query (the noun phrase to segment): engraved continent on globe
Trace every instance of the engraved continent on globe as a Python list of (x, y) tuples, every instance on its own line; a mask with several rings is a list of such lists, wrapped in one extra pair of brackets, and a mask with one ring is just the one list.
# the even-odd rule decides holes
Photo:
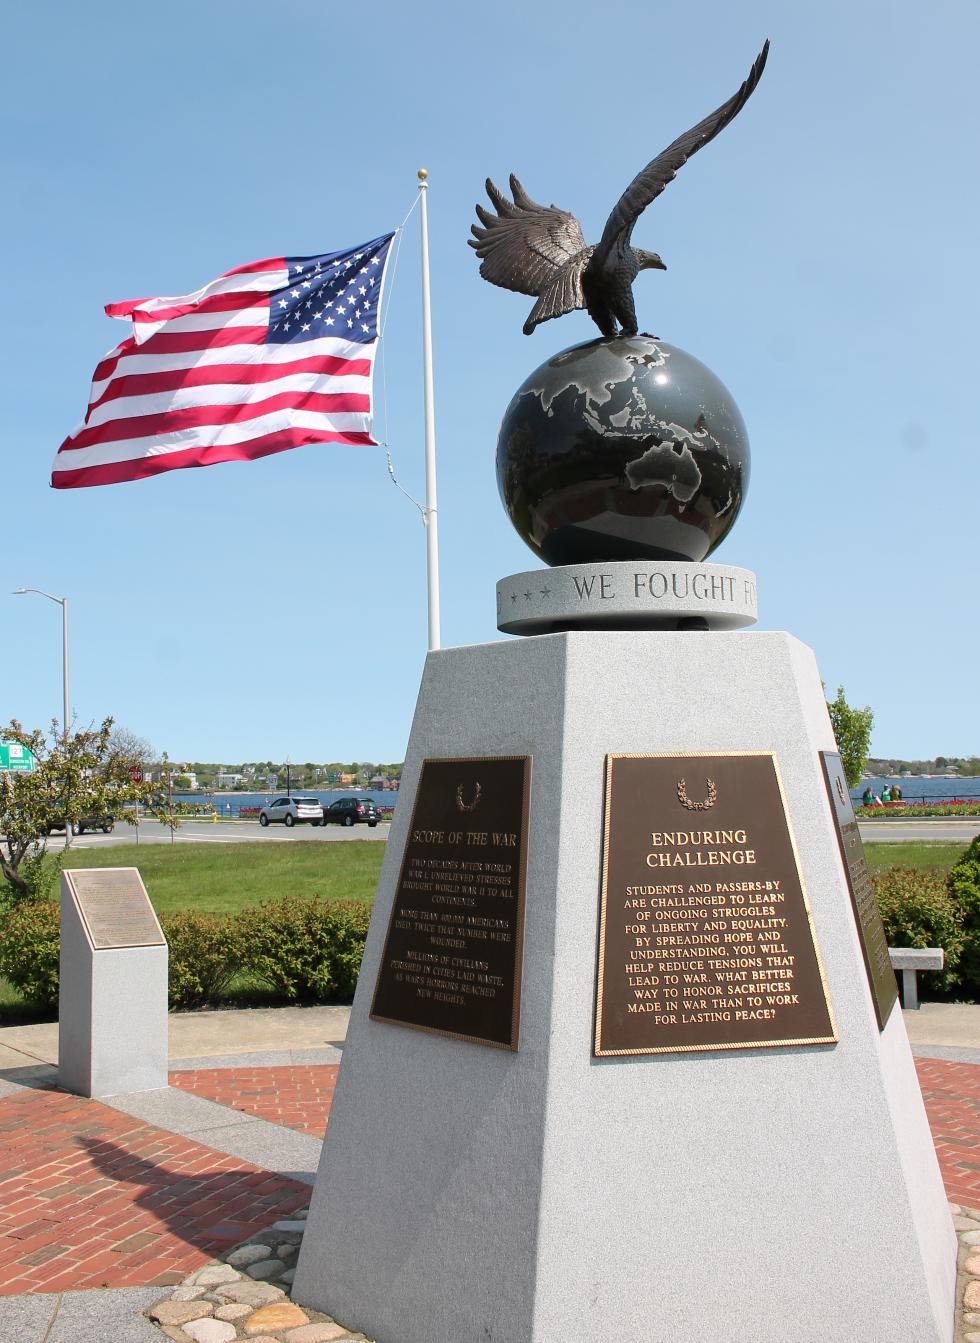
[(658, 339), (641, 334), (598, 339), (569, 348), (546, 361), (522, 384), (505, 413), (497, 443), (497, 481), (505, 508), (521, 538), (549, 565), (644, 559), (702, 560), (718, 546), (736, 520), (748, 484), (749, 448), (745, 425), (730, 393), (711, 371), (691, 355)]

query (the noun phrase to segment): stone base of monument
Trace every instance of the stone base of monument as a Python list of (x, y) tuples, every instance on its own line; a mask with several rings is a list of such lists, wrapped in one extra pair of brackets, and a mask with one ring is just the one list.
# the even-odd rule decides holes
[(161, 1088), (168, 1085), (168, 948), (137, 868), (67, 870), (62, 873), (59, 1008), (59, 1086), (78, 1095), (96, 1097)]
[(874, 990), (847, 874), (856, 866), (833, 816), (833, 737), (812, 652), (785, 633), (618, 632), (572, 632), (431, 653), (428, 658), (294, 1289), (295, 1296), (370, 1337), (395, 1343), (546, 1343), (579, 1338), (678, 1343), (750, 1338), (756, 1343), (882, 1343), (886, 1338), (945, 1343), (952, 1339), (956, 1241), (893, 982)]

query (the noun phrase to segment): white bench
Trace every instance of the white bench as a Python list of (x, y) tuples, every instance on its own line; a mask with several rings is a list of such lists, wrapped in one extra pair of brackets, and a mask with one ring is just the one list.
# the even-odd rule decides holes
[(940, 948), (888, 948), (892, 969), (903, 972), (903, 1007), (907, 1010), (917, 1010), (919, 1006), (917, 987), (917, 974), (919, 970), (942, 970), (944, 963), (944, 950)]

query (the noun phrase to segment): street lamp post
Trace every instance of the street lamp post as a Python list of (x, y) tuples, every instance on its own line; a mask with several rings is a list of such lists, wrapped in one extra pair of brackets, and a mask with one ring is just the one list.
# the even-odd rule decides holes
[(56, 597), (42, 590), (29, 588), (16, 589), (12, 595), (24, 595), (30, 593), (40, 595), (62, 606), (63, 620), (63, 740), (67, 747), (70, 725), (69, 658), (68, 625), (68, 599)]

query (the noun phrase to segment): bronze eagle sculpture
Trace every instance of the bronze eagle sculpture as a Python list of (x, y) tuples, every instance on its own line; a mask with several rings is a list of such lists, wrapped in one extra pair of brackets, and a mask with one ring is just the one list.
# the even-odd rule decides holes
[(640, 215), (663, 191), (687, 160), (733, 120), (756, 88), (765, 66), (769, 48), (768, 39), (738, 91), (725, 103), (665, 149), (636, 176), (611, 212), (597, 246), (587, 245), (578, 218), (554, 205), (544, 206), (532, 201), (515, 175), (510, 175), (512, 202), (487, 178), (486, 189), (497, 214), (477, 205), (475, 210), (484, 227), (471, 226), (474, 238), (467, 241), (481, 259), (480, 275), (498, 286), (536, 297), (536, 302), (523, 327), (529, 336), (538, 324), (584, 307), (605, 337), (638, 333), (631, 283), (642, 269), (667, 269), (658, 254), (632, 247), (631, 234)]

